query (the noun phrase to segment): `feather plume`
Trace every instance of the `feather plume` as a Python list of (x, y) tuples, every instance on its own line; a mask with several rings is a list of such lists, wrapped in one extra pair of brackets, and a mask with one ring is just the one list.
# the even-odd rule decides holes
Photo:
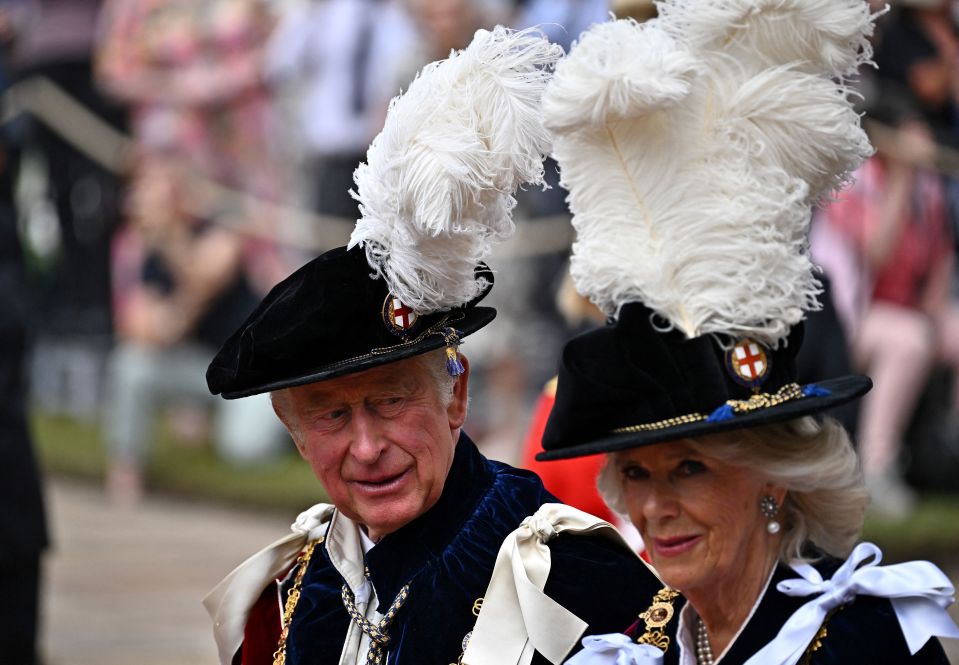
[(509, 236), (513, 230), (511, 212), (515, 204), (514, 192), (522, 183), (543, 184), (543, 160), (551, 142), (540, 115), (541, 98), (552, 69), (562, 50), (536, 31), (512, 31), (499, 27), (491, 31), (479, 30), (468, 47), (445, 60), (427, 65), (402, 95), (391, 102), (384, 128), (371, 144), (366, 162), (358, 167), (354, 175), (361, 214), (350, 240), (350, 246), (362, 245), (375, 274), (385, 279), (393, 293), (420, 314), (462, 305), (477, 296), (486, 285), (474, 278), (474, 268), (488, 256), (492, 242)]
[[(832, 80), (829, 72), (848, 72), (862, 58), (863, 46), (852, 36), (868, 32), (860, 18), (865, 2), (806, 0), (664, 0), (660, 19), (644, 25), (595, 26), (559, 65), (544, 97), (544, 111), (577, 230), (570, 270), (578, 289), (611, 317), (626, 303), (642, 301), (690, 338), (705, 334), (738, 337), (748, 335), (775, 348), (809, 310), (818, 308), (819, 287), (806, 247), (811, 204), (844, 182), (871, 150), (843, 83)], [(778, 21), (764, 15), (772, 9), (801, 17), (805, 22), (789, 44), (777, 41)], [(631, 54), (645, 54), (636, 68), (652, 68), (651, 73), (598, 76), (613, 63), (628, 69)], [(610, 34), (644, 40), (646, 44), (595, 48), (592, 31), (608, 44)], [(814, 67), (802, 60), (810, 49), (828, 44), (832, 51)], [(631, 104), (596, 102), (615, 98), (610, 87), (627, 87)], [(663, 95), (663, 79), (682, 80), (679, 94)]]
[(723, 51), (744, 62), (753, 62), (760, 66), (794, 63), (812, 73), (835, 77), (852, 76), (859, 66), (871, 58), (872, 48), (869, 39), (873, 34), (874, 18), (867, 3), (862, 0), (712, 0), (697, 2), (686, 0), (661, 0), (658, 4), (659, 14), (667, 29), (705, 50)]
[(634, 117), (680, 104), (689, 92), (691, 80), (697, 72), (698, 62), (682, 45), (662, 30), (656, 22), (640, 24), (630, 18), (596, 25), (585, 33), (577, 44), (577, 58), (561, 61), (557, 66), (564, 74), (553, 82), (543, 100), (543, 111), (547, 127), (555, 131), (570, 131), (582, 126), (602, 126), (609, 120)]

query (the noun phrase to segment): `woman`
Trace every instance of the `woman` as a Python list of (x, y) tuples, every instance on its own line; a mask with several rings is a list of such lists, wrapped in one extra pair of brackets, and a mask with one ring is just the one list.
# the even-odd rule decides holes
[(879, 551), (869, 544), (855, 547), (867, 499), (854, 450), (839, 424), (811, 416), (859, 397), (872, 387), (867, 376), (847, 376), (800, 386), (796, 378), (796, 355), (802, 343), (804, 312), (817, 308), (819, 286), (806, 247), (810, 208), (843, 181), (872, 152), (843, 83), (868, 56), (873, 17), (863, 0), (663, 0), (658, 20), (640, 25), (620, 20), (592, 27), (560, 64), (544, 98), (544, 108), (578, 233), (570, 268), (578, 289), (610, 317), (610, 325), (574, 338), (563, 351), (554, 406), (543, 437), (542, 461), (608, 453), (600, 484), (614, 509), (625, 511), (641, 533), (665, 587), (654, 599), (639, 601), (642, 620), (625, 635), (587, 637), (575, 665), (678, 662), (684, 665), (902, 664), (947, 662), (935, 635), (959, 637), (959, 630), (944, 612), (955, 590), (939, 569), (923, 561), (878, 568)]

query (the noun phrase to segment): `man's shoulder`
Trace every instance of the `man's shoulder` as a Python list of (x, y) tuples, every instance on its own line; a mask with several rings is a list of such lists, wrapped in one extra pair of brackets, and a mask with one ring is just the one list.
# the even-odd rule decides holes
[(549, 596), (573, 611), (590, 624), (586, 634), (624, 631), (647, 606), (663, 585), (641, 559), (622, 544), (603, 536), (590, 534), (561, 534), (547, 542), (553, 564), (544, 590)]

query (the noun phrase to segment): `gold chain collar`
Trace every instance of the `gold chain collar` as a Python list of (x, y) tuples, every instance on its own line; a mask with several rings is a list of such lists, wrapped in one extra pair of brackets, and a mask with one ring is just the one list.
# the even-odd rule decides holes
[(281, 631), (277, 649), (274, 653), (274, 665), (285, 665), (287, 640), (291, 623), (301, 592), (301, 586), (312, 555), (316, 547), (325, 540), (322, 536), (316, 540), (309, 543), (306, 548), (297, 558), (295, 565), (299, 566), (291, 589), (286, 601), (281, 622)]

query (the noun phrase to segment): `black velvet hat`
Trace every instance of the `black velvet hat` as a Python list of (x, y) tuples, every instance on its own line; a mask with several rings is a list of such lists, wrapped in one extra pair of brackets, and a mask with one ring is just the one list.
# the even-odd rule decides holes
[(853, 375), (801, 386), (796, 383), (795, 357), (802, 343), (803, 325), (794, 326), (785, 344), (775, 351), (748, 339), (724, 350), (713, 334), (687, 339), (680, 331), (661, 332), (662, 323), (650, 309), (638, 303), (625, 306), (614, 324), (575, 337), (564, 347), (554, 405), (546, 427), (538, 460), (552, 460), (620, 450), (655, 443), (774, 423), (822, 411), (863, 395), (873, 385), (868, 377)]
[(576, 288), (610, 318), (611, 324), (570, 341), (563, 352), (554, 404), (538, 459), (549, 460), (616, 450), (776, 422), (814, 413), (862, 395), (872, 385), (868, 378), (854, 375), (801, 386), (796, 381), (795, 357), (801, 344), (804, 314), (817, 309), (820, 287), (809, 251), (808, 232), (813, 207), (843, 185), (872, 151), (846, 82), (869, 57), (874, 18), (866, 2), (794, 2), (786, 9), (775, 3), (725, 3), (712, 0), (662, 0), (657, 20), (641, 23), (620, 20), (592, 25), (559, 64), (543, 98), (545, 123), (553, 132), (553, 156), (559, 165), (576, 231), (570, 270)]
[(552, 67), (564, 51), (536, 31), (513, 31), (499, 27), (477, 32), (468, 47), (424, 68), (402, 95), (391, 102), (384, 126), (353, 175), (361, 215), (346, 247), (334, 249), (313, 260), (276, 286), (217, 354), (206, 372), (209, 390), (230, 399), (334, 378), (446, 347), (448, 372), (455, 377), (465, 370), (454, 351), (461, 339), (492, 321), (496, 310), (477, 306), (494, 282), (485, 262), (493, 242), (511, 236), (515, 190), (523, 184), (543, 184), (543, 163), (550, 143), (538, 106)]
[(493, 286), (493, 275), (485, 265), (475, 269), (476, 280), (484, 283), (481, 294), (460, 308), (418, 316), (392, 295), (383, 279), (374, 277), (362, 248), (339, 247), (313, 259), (274, 287), (243, 324), (227, 341), (216, 355), (206, 372), (209, 391), (230, 399), (333, 378), (424, 353), (444, 346), (455, 347), (459, 340), (489, 323), (496, 316), (493, 308), (475, 306)]

